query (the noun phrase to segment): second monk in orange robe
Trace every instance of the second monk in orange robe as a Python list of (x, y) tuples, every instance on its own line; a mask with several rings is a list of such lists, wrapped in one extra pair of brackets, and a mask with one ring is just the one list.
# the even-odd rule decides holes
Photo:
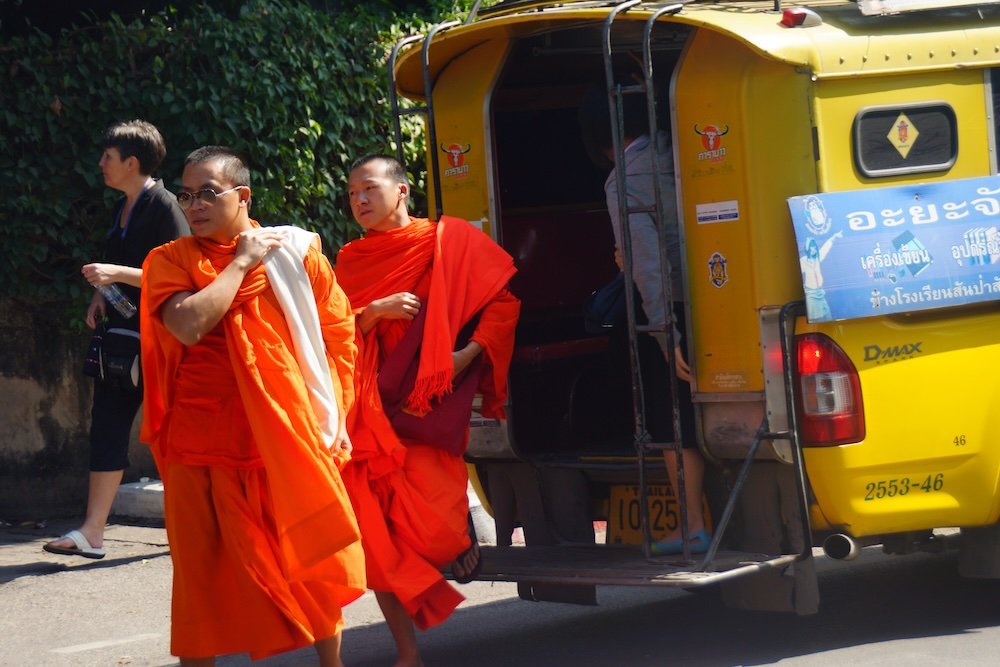
[(357, 523), (338, 469), (351, 452), (344, 418), (353, 401), (354, 317), (314, 234), (291, 228), (262, 228), (248, 217), (249, 172), (242, 158), (228, 149), (211, 146), (195, 150), (186, 161), (179, 198), (194, 235), (153, 250), (143, 270), (142, 340), (145, 389), (142, 440), (150, 444), (164, 482), (166, 524), (174, 567), (171, 650), (184, 665), (212, 664), (215, 655), (249, 652), (253, 659), (314, 644), (324, 667), (340, 667), (341, 607), (360, 595), (365, 587), (363, 556)]
[[(462, 220), (446, 217), (437, 223), (410, 217), (406, 209), (408, 186), (404, 168), (393, 157), (371, 156), (356, 161), (352, 168), (349, 184), (352, 212), (367, 234), (340, 249), (335, 271), (358, 316), (357, 401), (347, 420), (354, 447), (353, 459), (344, 467), (344, 478), (361, 527), (369, 586), (374, 590), (398, 648), (400, 665), (421, 665), (414, 625), (424, 630), (445, 620), (464, 598), (443, 578), (440, 569), (450, 563), (457, 580), (472, 576), (479, 560), (478, 546), (470, 540), (468, 526), (467, 470), (461, 455), (441, 449), (441, 444), (399, 435), (387, 417), (377, 383), (388, 356), (405, 347), (404, 336), (418, 313), (424, 321), (415, 380), (405, 401), (405, 410), (432, 420), (439, 399), (453, 390), (453, 377), (472, 363), (479, 374), (470, 378), (483, 396), (483, 414), (502, 419), (507, 377), (520, 303), (505, 287), (515, 271), (512, 258), (483, 233)], [(458, 334), (478, 313), (478, 320), (467, 344), (455, 349)], [(457, 434), (462, 447), (468, 435), (468, 412)]]

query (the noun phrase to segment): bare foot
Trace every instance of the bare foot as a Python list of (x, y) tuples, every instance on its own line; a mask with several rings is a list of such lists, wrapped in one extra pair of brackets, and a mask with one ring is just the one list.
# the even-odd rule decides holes
[(425, 667), (419, 655), (408, 658), (398, 658), (393, 667)]

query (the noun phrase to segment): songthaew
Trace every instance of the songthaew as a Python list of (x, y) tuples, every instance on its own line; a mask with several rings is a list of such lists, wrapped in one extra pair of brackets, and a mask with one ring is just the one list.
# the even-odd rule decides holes
[[(867, 543), (897, 554), (959, 544), (963, 575), (998, 577), (1000, 437), (992, 426), (1000, 390), (991, 368), (1000, 364), (1000, 190), (996, 146), (1000, 105), (1000, 8), (997, 3), (815, 0), (784, 8), (781, 2), (554, 2), (502, 1), (403, 41), (391, 54), (392, 104), (400, 116), (418, 113), (427, 121), (430, 216), (445, 214), (475, 221), (514, 258), (517, 271), (510, 288), (523, 300), (510, 375), (508, 422), (474, 419), (466, 460), (497, 526), (499, 547), (483, 550), (482, 579), (517, 581), (525, 598), (591, 602), (597, 585), (704, 586), (721, 583), (728, 603), (748, 607), (813, 612), (819, 605), (811, 549), (821, 544), (832, 557), (848, 558)], [(525, 547), (508, 546), (514, 529), (523, 529)]]

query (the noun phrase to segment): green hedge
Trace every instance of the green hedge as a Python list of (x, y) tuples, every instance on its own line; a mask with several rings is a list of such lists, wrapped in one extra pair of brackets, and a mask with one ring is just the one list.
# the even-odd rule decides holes
[[(469, 0), (436, 0), (421, 9), (400, 10), (387, 0), (336, 4), (337, 10), (327, 12), (294, 0), (249, 0), (234, 17), (203, 6), (174, 7), (126, 24), (117, 16), (72, 27), (53, 37), (38, 31), (9, 39), (0, 49), (0, 243), (2, 294), (33, 303), (63, 305), (75, 324), (91, 291), (79, 274), (80, 265), (97, 258), (119, 193), (104, 187), (98, 166), (100, 134), (112, 122), (140, 117), (157, 125), (167, 141), (168, 157), (158, 173), (169, 189), (177, 189), (183, 159), (190, 150), (205, 144), (228, 144), (246, 153), (251, 161), (254, 195), (252, 215), (266, 224), (290, 223), (319, 232), (330, 254), (357, 232), (346, 203), (346, 173), (350, 160), (365, 152), (392, 150), (385, 66), (387, 52), (399, 37), (468, 10)], [(419, 168), (423, 161), (419, 122), (411, 121), (411, 138), (404, 148), (409, 165)]]

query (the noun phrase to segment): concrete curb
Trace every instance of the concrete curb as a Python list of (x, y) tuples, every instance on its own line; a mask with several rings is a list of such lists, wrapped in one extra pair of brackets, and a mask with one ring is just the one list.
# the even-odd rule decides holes
[(143, 478), (138, 482), (123, 484), (119, 487), (111, 511), (112, 515), (151, 520), (164, 520), (163, 497), (163, 485), (161, 481)]

